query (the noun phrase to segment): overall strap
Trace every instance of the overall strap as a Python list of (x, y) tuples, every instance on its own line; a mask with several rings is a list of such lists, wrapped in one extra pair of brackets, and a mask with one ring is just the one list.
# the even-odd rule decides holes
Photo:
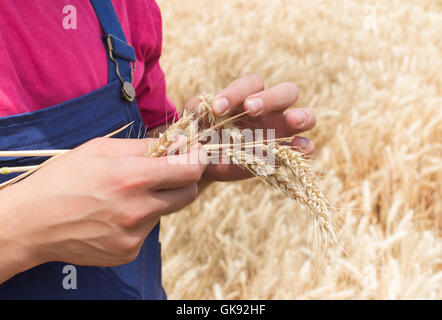
[(135, 51), (132, 46), (128, 44), (120, 23), (111, 1), (112, 0), (90, 0), (102, 27), (104, 34), (103, 40), (108, 54), (108, 65), (109, 75), (108, 79), (109, 83), (119, 79), (122, 84), (122, 95), (127, 101), (132, 102), (135, 96), (135, 91), (132, 85), (134, 68), (136, 59)]

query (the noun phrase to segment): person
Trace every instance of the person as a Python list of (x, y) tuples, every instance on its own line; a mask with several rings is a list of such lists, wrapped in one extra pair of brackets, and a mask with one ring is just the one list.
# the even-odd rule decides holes
[[(21, 181), (0, 190), (0, 299), (166, 299), (161, 280), (161, 247), (158, 237), (161, 216), (175, 212), (192, 202), (205, 187), (216, 181), (230, 181), (248, 178), (250, 174), (235, 165), (169, 162), (166, 158), (145, 158), (146, 144), (156, 140), (120, 138), (137, 138), (137, 130), (120, 132), (115, 138), (99, 138), (131, 122), (134, 128), (147, 124), (147, 130), (164, 130), (166, 122), (171, 122), (177, 110), (166, 95), (165, 77), (159, 63), (162, 43), (161, 11), (153, 0), (132, 1), (128, 0), (58, 0), (38, 1), (17, 0), (1, 2), (0, 18), (0, 150), (73, 149)], [(277, 136), (289, 136), (314, 128), (316, 119), (313, 110), (302, 108), (286, 110), (298, 99), (298, 88), (288, 81), (265, 90), (263, 81), (258, 75), (248, 74), (235, 80), (215, 96), (211, 107), (216, 114), (228, 114), (249, 110), (247, 118), (238, 125), (256, 128), (275, 128)], [(0, 167), (35, 166), (44, 158), (0, 158)], [(305, 138), (297, 137), (290, 144), (302, 147), (307, 154), (313, 152), (313, 143)], [(203, 153), (201, 146), (195, 146), (188, 153)], [(184, 108), (190, 108), (195, 104), (196, 98), (191, 98)], [(15, 175), (0, 176), (0, 183), (10, 179)], [(67, 14), (74, 15), (66, 21)]]

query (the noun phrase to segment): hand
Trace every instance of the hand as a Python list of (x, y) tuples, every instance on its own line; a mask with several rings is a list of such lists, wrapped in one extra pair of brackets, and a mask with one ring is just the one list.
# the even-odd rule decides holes
[[(139, 140), (131, 140), (100, 138), (91, 141), (63, 155), (24, 180), (1, 191), (0, 226), (0, 283), (16, 273), (45, 262), (60, 261), (81, 265), (110, 266), (125, 264), (135, 259), (146, 237), (158, 222), (161, 216), (178, 210), (193, 201), (198, 194), (197, 183), (205, 169), (205, 165), (198, 161), (188, 164), (181, 158), (191, 156), (198, 160), (201, 149), (200, 145), (193, 146), (188, 154), (158, 158), (147, 158), (143, 157), (148, 142), (152, 143), (153, 139)], [(13, 272), (11, 267), (15, 263), (21, 264)], [(14, 257), (20, 257), (13, 262)]]
[[(288, 137), (311, 129), (315, 126), (316, 120), (315, 114), (312, 109), (300, 108), (287, 110), (290, 106), (294, 104), (298, 98), (298, 89), (295, 84), (288, 82), (282, 83), (269, 89), (264, 90), (264, 81), (258, 76), (249, 74), (235, 80), (230, 85), (215, 96), (212, 103), (212, 110), (219, 115), (234, 115), (245, 111), (250, 110), (247, 116), (235, 122), (235, 125), (241, 128), (261, 129), (275, 129), (276, 133), (276, 138), (283, 137)], [(210, 164), (207, 169), (202, 179), (207, 182), (218, 181), (229, 181), (245, 179), (252, 176), (249, 172), (234, 165), (222, 164)], [(306, 154), (310, 154), (314, 152), (314, 147), (313, 142), (306, 138), (297, 136), (292, 140), (290, 144), (301, 148)], [(195, 108), (199, 101), (196, 96), (186, 103), (185, 109), (191, 110)]]

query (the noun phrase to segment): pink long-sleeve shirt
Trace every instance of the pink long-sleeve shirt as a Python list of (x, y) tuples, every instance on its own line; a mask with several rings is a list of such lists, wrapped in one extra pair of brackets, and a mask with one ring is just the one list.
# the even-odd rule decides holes
[[(0, 117), (33, 111), (49, 107), (88, 93), (106, 85), (108, 78), (108, 69), (107, 54), (102, 41), (103, 34), (97, 17), (89, 0), (44, 0), (40, 1), (20, 0), (0, 0)], [(166, 121), (166, 114), (170, 119), (176, 111), (174, 106), (167, 97), (164, 73), (160, 67), (159, 60), (162, 42), (162, 26), (160, 10), (154, 0), (112, 0), (127, 40), (134, 47), (136, 54), (136, 70), (134, 74), (134, 84), (137, 102), (144, 120), (150, 128), (160, 125)], [(76, 8), (76, 29), (66, 29), (66, 16), (73, 11), (62, 11), (68, 4)], [(73, 19), (68, 23), (72, 27)]]

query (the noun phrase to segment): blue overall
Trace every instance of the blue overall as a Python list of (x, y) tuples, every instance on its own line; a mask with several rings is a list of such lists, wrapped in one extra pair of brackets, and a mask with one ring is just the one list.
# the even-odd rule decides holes
[[(105, 135), (116, 130), (133, 121), (133, 130), (127, 129), (116, 136), (122, 138), (136, 138), (140, 129), (144, 127), (136, 102), (130, 102), (122, 96), (122, 82), (117, 73), (116, 63), (108, 55), (109, 67), (108, 84), (100, 89), (66, 102), (44, 109), (28, 113), (9, 116), (0, 118), (0, 150), (68, 149), (76, 147), (93, 138)], [(115, 267), (100, 267), (76, 266), (77, 289), (64, 289), (63, 280), (67, 275), (62, 270), (69, 263), (55, 262), (43, 264), (19, 274), (0, 285), (0, 299), (166, 299), (161, 280), (161, 249), (159, 241), (159, 223), (147, 237), (136, 260), (128, 264)], [(110, 0), (90, 0), (104, 31), (103, 42), (108, 53), (108, 37), (112, 43), (112, 56), (118, 64), (119, 73), (124, 81), (131, 82), (131, 62), (135, 63), (135, 50), (126, 43), (126, 39), (112, 4)], [(28, 166), (40, 163), (45, 159), (31, 158), (0, 158), (0, 167)], [(14, 175), (0, 176), (0, 183), (14, 177)]]

